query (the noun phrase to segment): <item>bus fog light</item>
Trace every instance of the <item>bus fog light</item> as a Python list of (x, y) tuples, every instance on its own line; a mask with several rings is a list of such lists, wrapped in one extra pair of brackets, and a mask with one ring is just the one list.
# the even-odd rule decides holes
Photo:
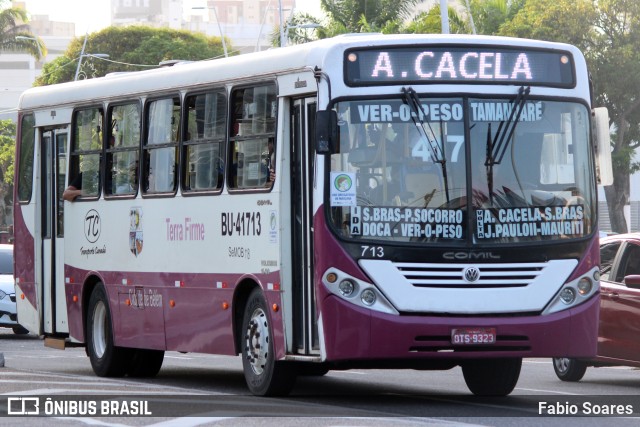
[(579, 294), (583, 296), (587, 295), (591, 292), (592, 288), (592, 283), (590, 279), (585, 277), (585, 278), (580, 279), (580, 280), (577, 285), (578, 291)]
[(598, 270), (594, 272), (593, 277), (594, 281), (596, 281), (596, 282), (600, 280), (601, 275), (599, 270)]
[(575, 291), (571, 288), (567, 287), (562, 290), (560, 294), (560, 298), (562, 302), (568, 305), (574, 302), (576, 295)]
[(338, 287), (340, 292), (343, 296), (348, 297), (352, 295), (355, 289), (355, 286), (353, 282), (349, 280), (344, 280), (342, 281), (341, 281)]
[(372, 306), (376, 301), (376, 295), (374, 291), (370, 289), (365, 289), (361, 294), (361, 299), (364, 304), (368, 306)]

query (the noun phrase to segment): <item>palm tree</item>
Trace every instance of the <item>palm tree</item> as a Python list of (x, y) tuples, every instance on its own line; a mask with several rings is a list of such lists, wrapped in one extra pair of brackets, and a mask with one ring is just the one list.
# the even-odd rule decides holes
[(514, 17), (524, 6), (525, 0), (469, 0), (463, 0), (462, 5), (473, 18), (478, 34), (491, 35), (499, 34), (500, 27), (507, 22), (511, 21)]
[[(320, 20), (312, 15), (305, 13), (294, 13), (284, 24), (286, 40), (286, 45), (292, 45), (305, 43), (317, 39), (315, 32), (318, 27), (320, 27)], [(271, 45), (275, 47), (279, 47), (281, 42), (280, 27), (275, 25), (269, 38)]]
[[(24, 23), (28, 22), (28, 17), (25, 10), (16, 8), (7, 8), (0, 11), (0, 51), (26, 51), (39, 61), (46, 53), (46, 47), (42, 40), (32, 34), (28, 25)], [(5, 1), (0, 0), (0, 5)]]
[[(329, 28), (337, 29), (337, 32), (347, 32), (380, 31), (395, 21), (400, 21), (404, 18), (408, 17), (419, 0), (321, 0), (321, 7), (327, 14), (330, 21)], [(326, 34), (330, 36), (335, 34)]]

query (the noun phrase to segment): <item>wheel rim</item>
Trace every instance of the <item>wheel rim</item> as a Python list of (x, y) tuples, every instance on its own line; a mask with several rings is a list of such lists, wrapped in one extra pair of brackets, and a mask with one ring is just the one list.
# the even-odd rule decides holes
[(566, 373), (568, 370), (571, 362), (569, 358), (554, 358), (554, 364), (556, 368), (556, 370), (560, 373)]
[(261, 308), (258, 308), (252, 313), (246, 333), (246, 357), (253, 372), (257, 375), (261, 375), (264, 371), (268, 360), (269, 345), (269, 327), (266, 314)]
[(97, 357), (100, 358), (105, 354), (107, 344), (106, 335), (106, 307), (102, 301), (99, 301), (96, 305), (93, 314), (92, 341), (94, 350)]

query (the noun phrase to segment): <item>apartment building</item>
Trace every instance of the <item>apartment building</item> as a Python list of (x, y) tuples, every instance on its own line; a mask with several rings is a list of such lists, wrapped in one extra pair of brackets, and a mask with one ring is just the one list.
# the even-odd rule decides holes
[[(41, 38), (47, 47), (48, 52), (45, 58), (37, 61), (29, 54), (17, 51), (0, 51), (0, 119), (17, 119), (16, 109), (21, 93), (32, 85), (36, 77), (40, 75), (44, 63), (52, 60), (62, 55), (70, 42), (75, 36), (75, 24), (68, 22), (51, 21), (47, 15), (32, 15), (29, 23), (31, 33)], [(18, 1), (13, 1), (12, 6), (16, 8), (25, 8), (24, 2)]]

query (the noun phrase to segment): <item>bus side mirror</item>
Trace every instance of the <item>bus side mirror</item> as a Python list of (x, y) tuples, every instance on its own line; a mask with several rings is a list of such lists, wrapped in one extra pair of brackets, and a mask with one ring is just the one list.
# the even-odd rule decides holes
[(338, 137), (337, 127), (337, 113), (333, 110), (324, 110), (316, 112), (316, 153), (324, 155), (328, 154), (332, 154), (336, 152), (337, 141)]
[(627, 287), (635, 289), (640, 289), (640, 275), (629, 275), (624, 277), (623, 282)]
[(596, 176), (598, 180), (598, 184), (605, 186), (613, 184), (613, 176), (611, 154), (611, 149), (609, 123), (609, 117), (607, 108), (600, 107), (592, 109), (592, 117), (594, 142), (596, 154)]

